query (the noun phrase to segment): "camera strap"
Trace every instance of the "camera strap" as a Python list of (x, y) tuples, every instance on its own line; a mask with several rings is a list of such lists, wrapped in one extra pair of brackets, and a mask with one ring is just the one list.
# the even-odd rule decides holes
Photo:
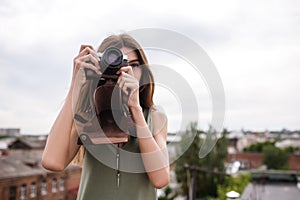
[[(93, 96), (94, 98), (94, 107), (96, 116), (87, 123), (85, 123), (82, 133), (80, 133), (80, 139), (82, 134), (90, 140), (85, 140), (85, 142), (89, 141), (89, 144), (122, 143), (127, 142), (130, 135), (131, 136), (136, 137), (136, 130), (134, 122), (132, 116), (128, 107), (128, 98), (117, 85), (113, 82), (106, 82), (106, 83), (96, 88)], [(80, 141), (77, 142), (81, 145)]]

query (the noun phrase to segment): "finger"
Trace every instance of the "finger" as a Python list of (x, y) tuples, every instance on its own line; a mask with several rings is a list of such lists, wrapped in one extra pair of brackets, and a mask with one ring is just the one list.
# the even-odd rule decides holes
[(131, 75), (133, 75), (133, 71), (131, 66), (123, 66), (125, 67), (121, 67), (119, 71), (118, 70), (117, 74), (121, 74), (123, 72), (127, 73)]
[(124, 92), (129, 90), (133, 90), (139, 87), (139, 86), (138, 82), (130, 78), (131, 79), (124, 78), (122, 80), (121, 78), (118, 82), (119, 87), (124, 91)]
[(123, 81), (121, 86), (122, 87), (120, 87), (123, 92), (127, 95), (129, 94), (128, 87), (128, 83), (124, 82)]
[(100, 59), (96, 51), (95, 50), (91, 50), (93, 51), (90, 51), (90, 54), (94, 57), (99, 61), (100, 61)]
[(94, 48), (90, 45), (82, 44), (80, 47), (80, 51), (79, 52), (83, 51), (85, 48), (90, 47), (88, 48), (92, 49)]
[(134, 77), (130, 75), (125, 73), (126, 72), (122, 72), (122, 73), (119, 77), (117, 83), (120, 84), (122, 82), (126, 82), (124, 81), (129, 82), (136, 82), (137, 81)]
[(86, 47), (80, 51), (77, 57), (79, 57), (90, 54), (92, 55), (99, 60), (100, 60), (96, 52), (93, 48), (92, 46), (88, 46)]
[(124, 78), (132, 79), (132, 81), (137, 81), (137, 80), (134, 76), (134, 74), (130, 74), (125, 72), (121, 72), (120, 78), (121, 78), (125, 77)]
[(123, 77), (133, 77), (133, 75), (130, 75), (130, 74), (123, 71), (122, 71), (120, 76)]
[(92, 62), (93, 64), (97, 64), (98, 63), (98, 59), (93, 56), (90, 54), (86, 55), (85, 55), (79, 58), (78, 59), (83, 62)]
[(81, 62), (85, 62), (90, 63), (94, 65), (98, 68), (100, 69), (100, 66), (97, 58), (96, 58), (90, 54), (83, 56), (80, 58), (79, 59)]
[[(90, 54), (88, 54), (83, 56), (79, 58), (78, 57), (75, 61), (75, 65), (76, 63), (77, 67), (90, 68), (98, 74), (102, 74), (100, 72), (100, 66), (98, 61), (95, 57)], [(92, 65), (95, 67), (92, 67), (89, 65), (84, 64), (82, 63), (87, 63)]]
[(125, 85), (125, 81), (124, 80), (120, 80), (118, 83), (119, 88), (127, 95), (128, 94), (127, 91), (124, 86)]
[(123, 71), (120, 76), (118, 78), (117, 83), (119, 84), (122, 80), (124, 76), (125, 73)]
[(123, 88), (126, 83), (127, 85), (130, 84), (136, 85), (137, 84), (133, 81), (129, 79), (121, 79), (118, 83), (119, 87), (122, 88)]
[(134, 91), (138, 88), (135, 82), (125, 82), (122, 88), (121, 88), (123, 92), (127, 95), (130, 93), (132, 93), (132, 91)]
[(101, 72), (99, 70), (99, 68), (98, 68), (94, 65), (90, 63), (86, 62), (81, 62), (80, 64), (80, 68), (89, 69), (95, 72), (99, 75), (101, 75)]
[(93, 61), (93, 63), (97, 64), (100, 60), (95, 51), (87, 47), (86, 49), (85, 49), (81, 52), (74, 58), (74, 63), (75, 61), (79, 62), (76, 60), (80, 59), (78, 60), (83, 61), (83, 59), (87, 59), (84, 61)]
[(119, 87), (121, 87), (126, 83), (133, 83), (137, 82), (133, 80), (130, 78), (123, 78), (118, 81)]
[(83, 49), (79, 52), (78, 57), (80, 57), (84, 55), (91, 54), (89, 53), (93, 51), (93, 48), (87, 47)]
[(118, 83), (119, 88), (122, 88), (125, 82), (124, 80), (120, 79), (119, 79), (117, 83)]

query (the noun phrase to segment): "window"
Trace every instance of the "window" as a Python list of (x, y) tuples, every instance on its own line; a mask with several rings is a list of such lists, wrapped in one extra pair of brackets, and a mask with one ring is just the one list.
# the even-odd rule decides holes
[(41, 184), (41, 195), (43, 196), (47, 194), (47, 184), (46, 180), (43, 180)]
[(34, 183), (32, 183), (30, 187), (30, 198), (32, 198), (36, 197), (36, 184)]
[(9, 189), (9, 200), (16, 200), (17, 194), (16, 195), (17, 187), (15, 186), (11, 186)]
[(26, 198), (26, 184), (24, 184), (21, 186), (20, 199), (21, 200), (25, 200)]
[(57, 180), (55, 177), (52, 181), (52, 192), (55, 193), (57, 192)]
[(64, 191), (65, 189), (65, 182), (64, 178), (60, 178), (60, 186), (59, 184), (60, 191)]

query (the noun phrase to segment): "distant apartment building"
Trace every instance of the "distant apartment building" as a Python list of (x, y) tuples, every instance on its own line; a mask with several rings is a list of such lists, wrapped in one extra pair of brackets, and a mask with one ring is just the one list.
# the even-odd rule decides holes
[(34, 138), (29, 138), (23, 137), (17, 139), (8, 145), (9, 149), (2, 149), (0, 155), (0, 199), (3, 200), (55, 200), (74, 200), (76, 199), (81, 173), (81, 167), (70, 165), (62, 172), (54, 172), (46, 170), (42, 167), (40, 162), (42, 154), (44, 143), (43, 141), (34, 141)]
[(18, 128), (0, 128), (0, 136), (16, 136), (20, 135), (20, 129)]
[[(242, 131), (232, 131), (226, 136), (229, 141), (228, 152), (228, 157), (227, 162), (231, 164), (238, 160), (240, 164), (240, 169), (256, 169), (262, 167), (263, 163), (263, 154), (256, 152), (245, 152), (243, 151), (245, 147), (248, 147), (256, 143), (270, 142), (274, 143), (276, 147), (280, 148), (293, 147), (300, 147), (300, 131), (291, 131), (284, 130), (280, 131), (274, 131), (254, 132), (246, 131), (248, 132)], [(288, 164), (289, 169), (293, 170), (300, 171), (300, 152), (296, 152), (289, 155)]]
[(228, 148), (229, 153), (236, 153), (243, 152), (243, 149), (252, 145), (256, 143), (273, 142), (274, 142), (276, 147), (280, 148), (293, 147), (299, 147), (300, 149), (300, 131), (291, 131), (284, 130), (280, 131), (267, 131), (263, 132), (237, 131), (232, 131), (228, 134), (226, 136), (230, 143), (229, 144), (229, 150)]
[[(247, 169), (245, 170), (252, 169), (256, 169), (260, 168), (263, 164), (263, 155), (262, 153), (240, 152), (238, 153), (228, 154), (227, 162), (230, 163), (234, 162), (235, 161), (239, 161), (241, 165), (240, 168), (241, 169)], [(288, 160), (288, 167), (291, 171), (292, 170), (300, 171), (300, 154), (290, 154)]]

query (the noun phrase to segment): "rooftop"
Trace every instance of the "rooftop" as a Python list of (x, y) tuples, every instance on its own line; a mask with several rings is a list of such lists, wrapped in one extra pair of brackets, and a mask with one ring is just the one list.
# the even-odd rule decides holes
[[(41, 162), (40, 162), (42, 154), (42, 150), (9, 150), (7, 154), (8, 155), (2, 156), (0, 158), (0, 180), (4, 179), (22, 177), (26, 176), (39, 175), (45, 175), (48, 173), (52, 173), (41, 166)], [(70, 166), (67, 168), (72, 168), (76, 166)]]
[(300, 196), (300, 191), (296, 183), (282, 182), (278, 182), (272, 183), (268, 182), (264, 184), (262, 183), (251, 183), (247, 186), (242, 195), (241, 199), (261, 199), (280, 200), (293, 200), (298, 199), (296, 198)]

